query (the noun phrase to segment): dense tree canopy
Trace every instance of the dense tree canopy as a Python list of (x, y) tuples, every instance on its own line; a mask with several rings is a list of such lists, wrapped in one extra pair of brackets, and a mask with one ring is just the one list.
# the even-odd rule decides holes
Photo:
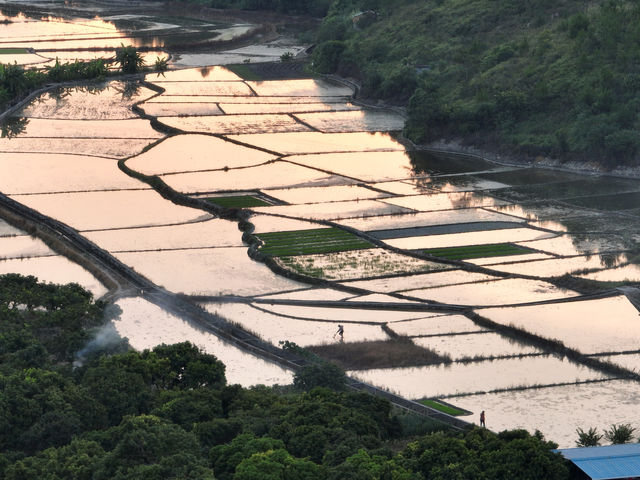
[(361, 78), (364, 95), (381, 98), (408, 106), (409, 117), (404, 134), (419, 142), (427, 142), (445, 137), (458, 137), (488, 149), (501, 149), (517, 154), (548, 155), (563, 159), (596, 160), (609, 165), (638, 164), (640, 160), (640, 69), (640, 3), (629, 0), (603, 0), (587, 3), (574, 0), (503, 1), (403, 0), (388, 2), (377, 0), (335, 0), (321, 26), (313, 60), (315, 68), (322, 73), (336, 73)]
[[(223, 363), (189, 343), (161, 346), (140, 352), (128, 350), (126, 342), (95, 351), (73, 367), (74, 351), (84, 350), (102, 324), (102, 305), (94, 303), (90, 295), (75, 284), (57, 286), (39, 283), (34, 277), (0, 275), (0, 479), (45, 478), (49, 480), (86, 480), (191, 479), (247, 480), (280, 479), (294, 480), (383, 479), (406, 480), (460, 478), (559, 479), (568, 477), (562, 460), (548, 451), (553, 445), (523, 431), (494, 434), (482, 428), (455, 434), (442, 425), (427, 421), (418, 436), (408, 434), (387, 401), (365, 394), (338, 390), (301, 383), (302, 388), (257, 386), (249, 389), (226, 384)], [(311, 383), (323, 378), (325, 368), (302, 375)]]

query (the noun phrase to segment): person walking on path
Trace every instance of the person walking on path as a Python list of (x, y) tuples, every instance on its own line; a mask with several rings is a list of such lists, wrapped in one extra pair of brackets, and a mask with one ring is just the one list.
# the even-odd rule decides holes
[(334, 335), (334, 339), (336, 335), (338, 335), (340, 336), (340, 340), (341, 342), (344, 341), (344, 337), (343, 339), (344, 333), (344, 329), (343, 325), (339, 324), (338, 326), (338, 330)]
[(480, 426), (485, 427), (486, 429), (485, 418), (485, 411), (483, 410), (480, 414)]

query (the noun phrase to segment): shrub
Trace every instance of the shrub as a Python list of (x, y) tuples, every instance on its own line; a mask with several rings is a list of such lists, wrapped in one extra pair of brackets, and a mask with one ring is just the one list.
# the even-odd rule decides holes
[(115, 62), (120, 64), (121, 69), (123, 73), (136, 73), (142, 70), (144, 66), (144, 60), (134, 46), (125, 46), (121, 43), (121, 47), (116, 50)]
[(154, 70), (157, 72), (162, 72), (166, 71), (168, 66), (167, 62), (167, 58), (163, 57), (157, 57), (155, 61)]
[(326, 362), (319, 362), (310, 364), (303, 367), (295, 374), (293, 383), (296, 388), (308, 391), (316, 387), (325, 387), (337, 390), (344, 390), (346, 378), (344, 371), (334, 364)]
[(293, 53), (289, 51), (288, 51), (284, 53), (280, 56), (281, 63), (282, 61), (284, 63), (292, 61), (294, 57)]
[(314, 50), (312, 58), (313, 60), (313, 68), (320, 73), (334, 73), (338, 69), (342, 55), (346, 47), (345, 43), (341, 41), (329, 41), (320, 45)]

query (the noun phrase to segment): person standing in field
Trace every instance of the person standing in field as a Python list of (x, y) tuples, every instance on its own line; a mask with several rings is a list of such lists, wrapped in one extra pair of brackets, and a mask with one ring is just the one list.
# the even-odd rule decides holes
[(334, 335), (334, 339), (336, 335), (339, 335), (341, 343), (344, 339), (343, 337), (344, 335), (344, 329), (343, 325), (339, 324), (338, 326), (338, 330)]
[(486, 427), (485, 420), (485, 411), (483, 410), (480, 414), (480, 426), (485, 427)]

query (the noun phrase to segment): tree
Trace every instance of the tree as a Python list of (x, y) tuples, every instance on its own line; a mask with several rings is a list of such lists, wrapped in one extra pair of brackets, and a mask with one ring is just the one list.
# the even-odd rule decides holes
[(192, 429), (194, 425), (198, 423), (212, 420), (222, 416), (222, 407), (219, 392), (210, 389), (201, 388), (183, 391), (179, 390), (173, 390), (162, 393), (160, 400), (163, 403), (160, 407), (155, 409), (152, 414), (168, 419), (188, 430)]
[(556, 444), (544, 441), (541, 434), (531, 435), (526, 430), (516, 430), (506, 431), (496, 434), (481, 428), (475, 428), (460, 435), (453, 435), (440, 432), (419, 438), (414, 442), (410, 443), (402, 454), (409, 464), (402, 465), (411, 470), (421, 472), (425, 478), (441, 480), (448, 479), (476, 479), (485, 478), (495, 480), (535, 480), (539, 479), (554, 480), (565, 480), (568, 476), (568, 470), (561, 455), (552, 453), (552, 448), (557, 448)]
[(121, 69), (123, 73), (136, 73), (142, 70), (145, 64), (144, 60), (140, 54), (134, 46), (125, 46), (121, 43), (121, 47), (116, 50), (115, 61), (120, 64)]
[(586, 447), (599, 446), (603, 435), (598, 433), (596, 427), (590, 427), (586, 432), (581, 428), (577, 428), (576, 431), (578, 435), (578, 439), (575, 444), (579, 447)]
[(337, 390), (344, 390), (346, 378), (343, 370), (335, 364), (323, 361), (309, 364), (300, 369), (294, 376), (294, 386), (300, 389), (306, 390), (310, 390), (316, 387), (325, 387)]
[(235, 471), (237, 466), (244, 460), (249, 458), (256, 453), (273, 451), (274, 450), (284, 449), (284, 445), (282, 441), (267, 437), (258, 438), (249, 434), (241, 434), (233, 439), (229, 444), (214, 446), (210, 452), (210, 458), (217, 476), (221, 480), (231, 480)]
[(214, 356), (204, 353), (197, 347), (189, 342), (183, 342), (171, 345), (163, 344), (155, 347), (152, 351), (143, 352), (143, 358), (150, 359), (156, 357), (161, 360), (169, 362), (169, 369), (164, 374), (165, 388), (189, 389), (202, 387), (207, 388), (218, 388), (226, 385), (225, 370), (225, 365)]
[(376, 480), (380, 479), (407, 480), (419, 480), (422, 478), (418, 473), (409, 471), (393, 459), (389, 459), (380, 455), (371, 455), (364, 450), (360, 449), (357, 453), (351, 456), (344, 462), (336, 468), (332, 470), (328, 476), (329, 480), (339, 480), (347, 478), (353, 480)]
[(341, 41), (331, 40), (320, 45), (313, 51), (313, 68), (320, 73), (333, 73), (338, 69), (342, 55), (346, 48), (346, 44)]
[(233, 480), (320, 480), (324, 479), (322, 468), (309, 460), (295, 458), (284, 449), (279, 449), (257, 453), (244, 460), (238, 465)]
[(612, 424), (610, 428), (604, 432), (605, 438), (613, 444), (622, 444), (630, 442), (632, 439), (635, 428), (628, 424)]
[(59, 448), (49, 448), (35, 456), (22, 459), (9, 466), (4, 473), (5, 480), (21, 480), (29, 478), (38, 478), (51, 480), (66, 479), (88, 480), (92, 478), (92, 474), (105, 453), (103, 448), (96, 441), (73, 439), (70, 444)]
[(92, 478), (96, 480), (104, 480), (118, 478), (135, 480), (140, 478), (158, 480), (167, 478), (202, 479), (213, 479), (213, 474), (202, 457), (200, 447), (195, 436), (176, 425), (151, 415), (125, 417), (120, 425), (107, 431), (105, 435), (109, 439), (105, 442), (114, 446), (104, 457), (97, 468)]

